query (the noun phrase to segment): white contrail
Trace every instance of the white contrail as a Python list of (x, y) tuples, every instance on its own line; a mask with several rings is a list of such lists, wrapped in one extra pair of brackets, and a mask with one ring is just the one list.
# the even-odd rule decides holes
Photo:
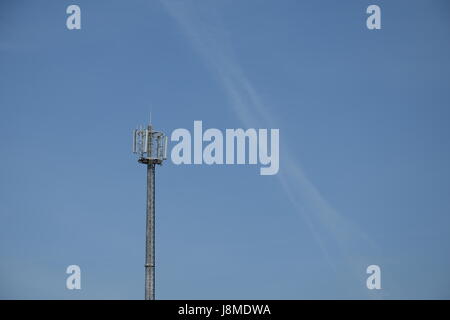
[[(209, 3), (203, 2), (201, 7), (195, 8), (195, 2), (185, 1), (161, 1), (171, 16), (177, 21), (181, 28), (187, 35), (195, 50), (203, 57), (211, 71), (216, 75), (217, 79), (224, 89), (239, 120), (247, 127), (272, 127), (273, 117), (235, 59), (227, 33), (220, 23), (220, 16), (215, 8), (207, 8)], [(290, 153), (289, 148), (284, 140), (282, 156), (282, 166), (278, 175), (283, 188), (293, 206), (300, 212), (331, 267), (337, 269), (330, 256), (339, 255), (348, 263), (348, 268), (352, 269), (356, 266), (351, 263), (353, 258), (358, 258), (378, 248), (367, 235), (348, 219), (333, 209), (321, 195), (317, 188), (308, 180), (297, 159)], [(355, 244), (365, 248), (364, 252), (353, 252)], [(359, 278), (364, 277), (364, 270), (354, 270)], [(206, 10), (206, 15), (202, 14), (201, 10)]]

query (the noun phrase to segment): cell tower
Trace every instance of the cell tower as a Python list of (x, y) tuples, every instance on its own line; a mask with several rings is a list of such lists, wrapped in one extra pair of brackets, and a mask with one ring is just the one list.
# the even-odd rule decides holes
[(139, 156), (138, 162), (147, 165), (147, 195), (146, 218), (146, 246), (145, 269), (145, 300), (155, 300), (155, 165), (161, 165), (163, 161), (167, 159), (167, 137), (163, 132), (153, 131), (151, 123), (145, 128), (141, 127), (133, 131), (133, 152)]

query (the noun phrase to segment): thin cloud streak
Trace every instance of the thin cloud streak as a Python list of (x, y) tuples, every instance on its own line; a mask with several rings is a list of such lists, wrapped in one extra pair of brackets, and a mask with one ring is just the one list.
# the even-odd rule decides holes
[[(185, 1), (162, 1), (165, 8), (186, 34), (193, 47), (204, 59), (210, 70), (216, 75), (217, 79), (224, 89), (239, 120), (247, 127), (273, 127), (273, 114), (267, 108), (235, 59), (228, 35), (220, 23), (220, 16), (217, 9), (212, 8), (204, 9), (207, 5), (203, 2), (201, 8), (195, 8), (195, 2)], [(322, 196), (317, 188), (309, 181), (299, 163), (291, 153), (288, 145), (284, 139), (280, 170), (278, 174), (281, 185), (294, 208), (301, 213), (304, 220), (322, 251), (327, 262), (334, 271), (337, 267), (332, 256), (345, 261), (349, 270), (353, 270), (360, 278), (363, 271), (354, 269), (354, 260), (378, 249), (375, 243), (348, 218), (335, 211)], [(354, 249), (355, 244), (360, 247), (365, 247), (364, 251)]]

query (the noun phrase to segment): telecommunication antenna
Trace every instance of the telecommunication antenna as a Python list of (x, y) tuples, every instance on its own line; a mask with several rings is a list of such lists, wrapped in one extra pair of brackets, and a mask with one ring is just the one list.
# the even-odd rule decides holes
[(145, 268), (145, 300), (155, 300), (155, 165), (162, 165), (163, 161), (167, 159), (167, 148), (168, 138), (163, 132), (154, 131), (150, 123), (146, 128), (140, 127), (133, 131), (133, 153), (139, 155), (138, 162), (147, 165), (147, 195), (146, 218), (146, 245)]

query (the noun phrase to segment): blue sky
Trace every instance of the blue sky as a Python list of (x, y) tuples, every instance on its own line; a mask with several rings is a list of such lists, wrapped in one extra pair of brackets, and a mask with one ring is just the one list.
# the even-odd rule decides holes
[[(446, 0), (246, 1), (85, 1), (8, 1), (0, 3), (0, 233), (0, 299), (143, 299), (145, 216), (145, 169), (131, 153), (131, 129), (148, 121), (150, 112), (155, 126), (168, 134), (178, 127), (192, 130), (193, 120), (202, 120), (204, 128), (280, 128), (280, 172), (274, 176), (259, 176), (259, 166), (174, 165), (169, 161), (157, 169), (157, 267), (156, 294), (158, 299), (337, 299), (450, 298), (450, 196), (449, 110), (450, 94), (450, 7)], [(366, 7), (372, 3), (382, 7), (382, 30), (371, 31), (366, 28)], [(67, 265), (80, 265), (83, 289), (68, 291), (65, 286)], [(66, 9), (71, 3), (81, 6), (82, 30), (66, 29)], [(382, 290), (366, 289), (366, 267), (373, 264), (381, 266)]]

